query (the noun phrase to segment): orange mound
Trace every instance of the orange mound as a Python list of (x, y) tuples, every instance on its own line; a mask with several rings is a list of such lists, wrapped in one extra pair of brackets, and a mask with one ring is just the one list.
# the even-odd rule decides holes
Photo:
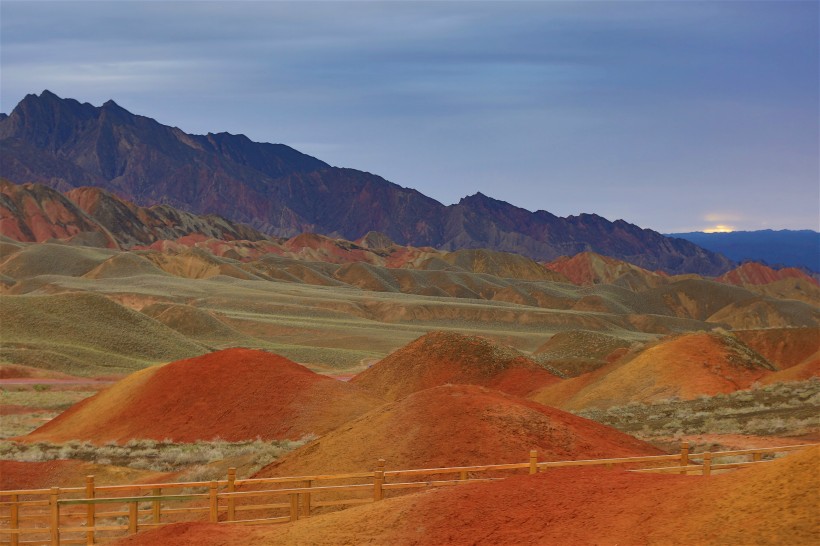
[(96, 442), (114, 441), (123, 442), (133, 438), (170, 439), (181, 442), (218, 437), (233, 441), (258, 437), (265, 439), (297, 439), (309, 433), (322, 434), (380, 405), (382, 401), (355, 386), (317, 374), (283, 357), (261, 351), (245, 349), (230, 349), (139, 371), (96, 395), (79, 403), (23, 439), (27, 441), (60, 441), (78, 439)]
[(378, 458), (385, 458), (388, 469), (408, 469), (526, 461), (530, 449), (538, 450), (540, 460), (558, 460), (612, 456), (627, 456), (659, 453), (657, 449), (632, 437), (595, 422), (497, 391), (474, 385), (446, 385), (422, 391), (372, 411), (273, 463), (259, 472), (258, 476), (303, 475), (317, 473), (362, 471), (372, 468)]
[(792, 367), (809, 359), (820, 350), (820, 328), (814, 327), (807, 328), (780, 328), (774, 329), (740, 330), (732, 332), (734, 336), (766, 358), (780, 369)]
[(495, 343), (485, 338), (447, 332), (431, 332), (394, 352), (353, 378), (351, 382), (367, 389), (391, 401), (428, 388), (449, 383), (484, 385), (516, 395), (522, 395), (560, 380), (515, 349)]
[(121, 546), (173, 544), (180, 546), (222, 546), (251, 544), (282, 545), (392, 544), (417, 546), (447, 544), (502, 545), (613, 545), (622, 544), (739, 545), (813, 545), (820, 541), (816, 512), (820, 482), (816, 466), (820, 450), (813, 448), (779, 461), (710, 478), (654, 474), (637, 474), (624, 471), (583, 468), (560, 469), (533, 476), (513, 477), (502, 481), (445, 488), (387, 500), (285, 525), (264, 527), (220, 526), (213, 524), (177, 524), (142, 533), (116, 543)]
[(700, 395), (713, 395), (747, 388), (773, 371), (772, 365), (758, 354), (730, 337), (707, 333), (693, 333), (668, 338), (643, 350), (633, 358), (622, 359), (590, 373), (541, 389), (529, 398), (545, 404), (572, 410), (596, 407), (600, 408), (627, 404), (631, 402), (651, 402), (673, 397), (692, 399)]
[(791, 367), (786, 369), (775, 372), (761, 379), (761, 384), (771, 384), (781, 382), (801, 381), (810, 379), (814, 377), (820, 377), (820, 350), (811, 357), (800, 364)]

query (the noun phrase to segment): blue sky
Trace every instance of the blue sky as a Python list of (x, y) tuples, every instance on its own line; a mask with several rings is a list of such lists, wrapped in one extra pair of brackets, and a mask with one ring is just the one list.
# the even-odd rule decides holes
[(531, 210), (543, 209), (562, 216), (588, 212), (665, 232), (700, 230), (724, 224), (739, 229), (820, 229), (820, 179), (819, 1), (687, 2), (682, 1), (374, 2), (50, 2), (2, 0), (0, 10), (0, 110), (8, 113), (25, 94), (48, 90), (98, 106), (111, 98), (127, 109), (192, 133), (221, 132), (244, 133), (254, 140), (285, 143), (332, 164), (369, 171), (449, 204), (477, 191)]

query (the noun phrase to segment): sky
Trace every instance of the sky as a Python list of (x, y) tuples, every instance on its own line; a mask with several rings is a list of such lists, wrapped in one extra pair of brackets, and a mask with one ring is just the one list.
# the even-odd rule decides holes
[(525, 1), (370, 2), (172, 1), (50, 2), (1, 0), (0, 5), (0, 111), (9, 113), (26, 94), (48, 91), (99, 106), (110, 98), (130, 111), (197, 134), (219, 132), (242, 133), (257, 141), (283, 143), (335, 165), (371, 172), (449, 205), (476, 191), (530, 210), (545, 210), (560, 216), (594, 213), (665, 233), (717, 229), (820, 229), (820, 3), (816, 1)]

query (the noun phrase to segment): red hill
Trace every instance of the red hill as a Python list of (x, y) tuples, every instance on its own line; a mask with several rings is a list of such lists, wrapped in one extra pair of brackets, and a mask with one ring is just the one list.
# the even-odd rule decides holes
[(75, 439), (97, 442), (115, 441), (123, 442), (133, 438), (169, 439), (185, 442), (218, 437), (231, 441), (260, 437), (264, 439), (297, 439), (309, 433), (322, 434), (380, 405), (380, 400), (355, 386), (317, 374), (281, 356), (251, 349), (229, 349), (197, 357), (139, 371), (92, 397), (81, 402), (23, 439), (27, 441), (64, 441)]
[(655, 454), (659, 451), (646, 443), (598, 423), (552, 408), (490, 389), (472, 385), (445, 385), (422, 391), (372, 411), (329, 433), (320, 439), (293, 452), (259, 472), (258, 476), (291, 476), (318, 473), (358, 471), (370, 469), (378, 458), (384, 458), (391, 469), (425, 468), (525, 461), (530, 449), (537, 449), (541, 460), (556, 460)]
[(353, 378), (350, 382), (367, 389), (388, 400), (395, 400), (418, 391), (445, 384), (471, 384), (487, 386), (513, 394), (522, 396), (541, 387), (559, 382), (559, 378), (553, 375), (515, 349), (495, 343), (485, 338), (448, 332), (433, 332), (423, 336), (394, 352)]

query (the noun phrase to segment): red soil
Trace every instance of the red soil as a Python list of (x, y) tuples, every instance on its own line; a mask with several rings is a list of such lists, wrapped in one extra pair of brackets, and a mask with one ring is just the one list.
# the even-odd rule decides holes
[(772, 373), (760, 380), (761, 384), (771, 384), (781, 382), (801, 381), (816, 377), (820, 377), (820, 353), (816, 353), (813, 357), (808, 359), (802, 363), (792, 367)]
[(145, 483), (160, 482), (166, 480), (169, 474), (104, 465), (99, 465), (88, 462), (76, 460), (55, 460), (43, 462), (21, 462), (0, 460), (0, 490), (31, 489), (45, 489), (58, 485), (62, 487), (78, 487), (85, 484), (85, 476), (94, 475), (96, 485), (103, 485), (129, 483)]
[(385, 458), (388, 469), (403, 469), (474, 465), (493, 463), (525, 462), (531, 449), (538, 450), (540, 460), (560, 460), (614, 456), (633, 456), (660, 453), (657, 449), (632, 437), (595, 422), (504, 393), (473, 385), (446, 385), (422, 391), (374, 410), (289, 454), (260, 471), (257, 476), (291, 476), (317, 473), (366, 471), (373, 468), (378, 458)]
[(804, 362), (817, 354), (820, 349), (820, 328), (814, 327), (807, 328), (776, 328), (752, 330), (740, 330), (732, 332), (734, 336), (766, 358), (780, 369), (788, 368)]
[(765, 265), (754, 262), (748, 262), (726, 273), (717, 279), (718, 281), (739, 286), (750, 285), (760, 285), (769, 284), (783, 279), (790, 278), (804, 279), (818, 286), (817, 281), (802, 271), (796, 268), (785, 268), (778, 270), (773, 269)]
[(560, 382), (560, 378), (553, 375), (515, 349), (498, 344), (485, 338), (446, 332), (432, 332), (421, 337), (394, 352), (351, 379), (351, 383), (361, 386), (389, 400), (395, 400), (419, 391), (444, 384), (471, 384), (487, 386), (516, 395), (522, 396), (544, 386)]
[(558, 469), (533, 476), (513, 477), (503, 481), (439, 489), (391, 499), (285, 525), (252, 527), (209, 524), (176, 524), (136, 535), (116, 543), (122, 546), (173, 544), (177, 546), (280, 545), (392, 544), (417, 546), (446, 544), (497, 545), (635, 545), (639, 544), (724, 545), (768, 544), (812, 545), (820, 542), (817, 508), (820, 504), (820, 474), (817, 470), (818, 447), (764, 465), (710, 477), (630, 473), (626, 471), (585, 468)]
[(283, 357), (261, 351), (245, 349), (230, 349), (139, 371), (96, 395), (77, 404), (53, 420), (21, 440), (28, 441), (62, 441), (77, 439), (101, 443), (112, 440), (122, 442), (133, 438), (170, 439), (181, 442), (219, 437), (231, 441), (260, 437), (264, 439), (297, 439), (309, 433), (322, 434), (380, 405), (382, 401), (353, 385), (319, 375)]

